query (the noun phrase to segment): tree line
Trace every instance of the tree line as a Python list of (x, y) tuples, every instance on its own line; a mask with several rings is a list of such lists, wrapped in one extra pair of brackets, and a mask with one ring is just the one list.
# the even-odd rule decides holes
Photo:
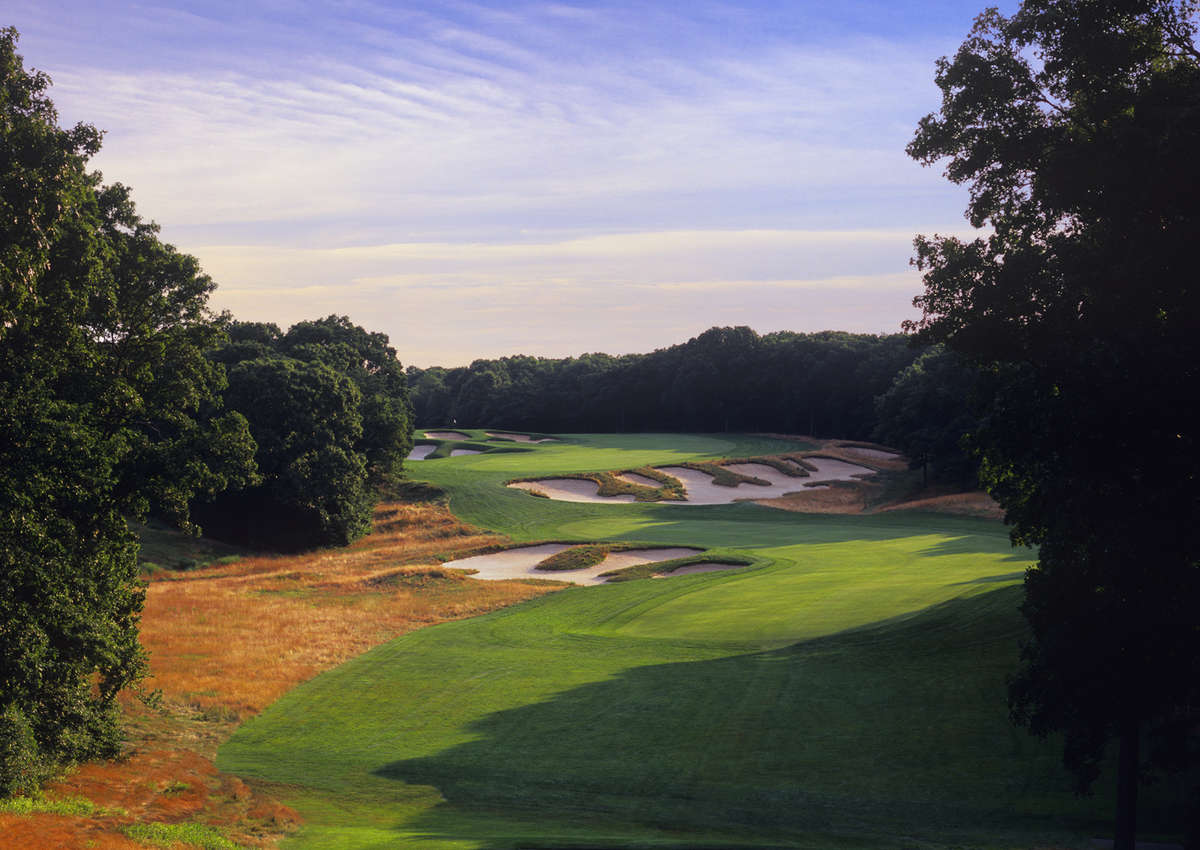
[(485, 423), (499, 428), (561, 432), (771, 432), (865, 440), (878, 439), (904, 450), (923, 466), (933, 460), (936, 475), (969, 482), (973, 468), (958, 441), (971, 424), (968, 401), (977, 372), (960, 357), (941, 350), (919, 351), (903, 334), (875, 335), (830, 331), (811, 333), (780, 332), (760, 335), (748, 327), (713, 327), (685, 343), (647, 353), (618, 356), (595, 354), (557, 359), (520, 356), (476, 360), (465, 368), (407, 368), (417, 427)]

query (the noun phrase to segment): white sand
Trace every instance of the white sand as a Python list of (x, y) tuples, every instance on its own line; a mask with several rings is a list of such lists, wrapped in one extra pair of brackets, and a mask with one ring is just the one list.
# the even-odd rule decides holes
[(515, 482), (507, 486), (515, 488), (540, 491), (553, 499), (574, 502), (597, 503), (627, 503), (635, 501), (633, 495), (621, 495), (609, 497), (598, 496), (599, 485), (593, 481), (582, 479), (561, 479), (551, 478), (528, 482)]
[(573, 547), (568, 544), (544, 544), (536, 546), (510, 549), (494, 553), (445, 562), (442, 566), (457, 569), (473, 569), (479, 572), (471, 577), (489, 580), (498, 580), (535, 577), (540, 578), (554, 577), (554, 573), (534, 570), (535, 566), (547, 557)]
[(687, 575), (720, 571), (726, 571), (740, 569), (744, 568), (743, 565), (726, 564), (707, 562), (701, 562), (682, 567), (667, 573), (656, 573), (651, 578), (658, 579)]
[[(619, 569), (646, 563), (670, 560), (696, 554), (702, 550), (694, 548), (677, 547), (665, 549), (641, 549), (616, 552), (610, 552), (598, 567), (600, 572)], [(571, 570), (572, 575), (576, 572)]]
[(428, 431), (423, 433), (425, 437), (433, 439), (462, 440), (470, 439), (468, 435), (457, 431)]
[(656, 480), (636, 473), (623, 473), (613, 476), (618, 479), (625, 482), (657, 489), (664, 485)]
[(683, 548), (632, 550), (611, 553), (598, 565), (578, 570), (561, 571), (537, 570), (536, 565), (552, 555), (573, 547), (567, 544), (542, 544), (446, 562), (442, 566), (454, 569), (473, 569), (478, 571), (472, 578), (495, 580), (534, 578), (593, 585), (606, 583), (607, 579), (600, 577), (600, 573), (644, 563), (667, 560), (694, 554), (700, 550), (692, 548)]
[(809, 483), (836, 480), (852, 480), (857, 476), (870, 475), (874, 474), (874, 470), (863, 466), (835, 459), (823, 457), (807, 457), (806, 461), (817, 467), (817, 471), (812, 471), (805, 481)]
[(451, 457), (467, 455), (476, 455), (482, 453), (481, 451), (469, 449), (453, 449), (450, 454)]
[[(769, 465), (756, 463), (731, 464), (726, 467), (732, 471), (769, 481), (768, 486), (744, 482), (735, 487), (720, 486), (713, 483), (714, 478), (706, 473), (686, 467), (669, 466), (656, 469), (680, 480), (687, 490), (686, 502), (665, 500), (657, 504), (683, 504), (702, 505), (727, 504), (740, 500), (753, 500), (779, 497), (787, 493), (807, 491), (815, 483), (838, 480), (851, 480), (855, 477), (875, 474), (873, 469), (833, 458), (811, 457), (806, 461), (817, 468), (806, 477), (789, 476)], [(635, 501), (632, 495), (602, 497), (598, 495), (599, 485), (589, 480), (552, 478), (531, 482), (518, 482), (508, 485), (516, 488), (541, 491), (552, 499), (577, 502), (600, 503), (629, 503)], [(632, 482), (656, 487), (661, 485), (651, 479), (631, 473), (616, 477)]]
[(535, 439), (528, 435), (508, 432), (486, 432), (487, 436), (510, 439), (518, 442), (533, 443), (556, 442), (555, 438), (547, 438)]
[[(719, 486), (714, 484), (712, 476), (700, 471), (689, 468), (672, 466), (657, 468), (681, 480), (687, 491), (687, 504), (727, 504), (737, 500), (765, 498), (780, 494), (778, 488), (744, 483), (736, 487)], [(662, 504), (685, 504), (680, 502), (662, 502)]]
[(768, 481), (773, 488), (778, 488), (779, 494), (801, 490), (809, 480), (807, 477), (790, 476), (767, 464), (755, 463), (743, 463), (741, 464), (725, 464), (724, 468), (737, 473), (754, 477)]
[(436, 445), (425, 444), (427, 445), (418, 445), (414, 447), (408, 456), (407, 460), (419, 461), (425, 459), (438, 448)]
[(844, 451), (852, 453), (868, 458), (887, 460), (892, 460), (900, 458), (900, 454), (896, 452), (870, 448), (854, 446), (843, 446), (839, 447)]

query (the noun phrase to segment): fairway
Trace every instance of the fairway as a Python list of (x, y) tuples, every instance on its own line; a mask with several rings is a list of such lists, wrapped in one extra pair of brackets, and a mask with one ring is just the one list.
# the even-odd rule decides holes
[(993, 521), (911, 512), (850, 516), (796, 514), (753, 505), (577, 504), (536, 498), (503, 485), (518, 476), (604, 471), (796, 450), (795, 443), (759, 438), (666, 435), (584, 436), (411, 464), (409, 474), (446, 488), (455, 514), (519, 540), (606, 541), (697, 546), (755, 561), (738, 571), (566, 589), (486, 616), (424, 629), (392, 641), (302, 685), (242, 727), (219, 753), (220, 768), (278, 783), (308, 823), (286, 846), (315, 848), (640, 846), (963, 847), (1079, 846), (1102, 831), (1108, 803), (1104, 786), (1092, 800), (1073, 797), (1054, 742), (1038, 742), (1008, 724), (1004, 678), (1014, 667), (1023, 630), (1018, 585), (1033, 553), (1011, 548), (1004, 527)]

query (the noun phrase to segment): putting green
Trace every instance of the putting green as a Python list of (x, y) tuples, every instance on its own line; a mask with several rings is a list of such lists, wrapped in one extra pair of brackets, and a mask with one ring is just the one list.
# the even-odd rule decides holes
[(522, 539), (550, 538), (699, 545), (756, 559), (756, 565), (737, 571), (564, 590), (487, 616), (425, 629), (388, 643), (299, 687), (241, 728), (218, 754), (220, 768), (280, 783), (308, 823), (288, 847), (606, 847), (610, 846), (981, 847), (1071, 846), (1103, 830), (1108, 800), (1074, 798), (1054, 746), (1031, 739), (1007, 723), (1004, 678), (1015, 665), (1021, 631), (1018, 582), (1032, 555), (1012, 549), (999, 523), (913, 512), (854, 517), (798, 515), (755, 506), (591, 505), (547, 502), (502, 486), (515, 476), (623, 469), (649, 464), (777, 452), (795, 445), (754, 438), (585, 436), (500, 453), (422, 461), (411, 472), (448, 489), (457, 514)]

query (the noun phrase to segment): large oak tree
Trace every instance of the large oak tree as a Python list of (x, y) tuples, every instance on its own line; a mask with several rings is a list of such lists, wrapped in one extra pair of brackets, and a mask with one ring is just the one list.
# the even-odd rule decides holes
[(943, 92), (942, 110), (923, 119), (908, 152), (925, 164), (944, 163), (947, 178), (970, 187), (968, 219), (988, 231), (973, 240), (918, 237), (916, 264), (924, 271), (923, 318), (910, 326), (927, 342), (941, 342), (987, 366), (995, 391), (974, 439), (986, 485), (1006, 509), (1015, 542), (1040, 545), (1039, 563), (1027, 573), (1024, 611), (1033, 632), (1009, 691), (1013, 717), (1040, 734), (1063, 733), (1066, 762), (1085, 791), (1100, 773), (1109, 741), (1118, 741), (1117, 848), (1133, 848), (1138, 779), (1150, 769), (1180, 770), (1195, 759), (1200, 716), (1200, 500), (1195, 409), (1200, 382), (1200, 282), (1195, 255), (1200, 239), (1200, 56), (1197, 46), (1197, 4), (1191, 0), (1026, 0), (1011, 18), (986, 10), (954, 58), (939, 60), (935, 79)]
[(86, 171), (88, 159), (100, 148), (100, 132), (88, 125), (60, 128), (44, 74), (24, 70), (13, 29), (0, 30), (0, 654), (0, 795), (31, 790), (52, 764), (114, 754), (119, 744), (115, 695), (145, 674), (145, 657), (136, 636), (143, 595), (136, 564), (137, 546), (125, 519), (154, 509), (185, 523), (188, 498), (251, 478), (253, 445), (242, 417), (217, 411), (224, 370), (203, 356), (220, 335), (205, 308), (212, 282), (193, 260), (158, 240), (157, 227), (138, 218), (125, 187), (102, 185), (98, 174)]

